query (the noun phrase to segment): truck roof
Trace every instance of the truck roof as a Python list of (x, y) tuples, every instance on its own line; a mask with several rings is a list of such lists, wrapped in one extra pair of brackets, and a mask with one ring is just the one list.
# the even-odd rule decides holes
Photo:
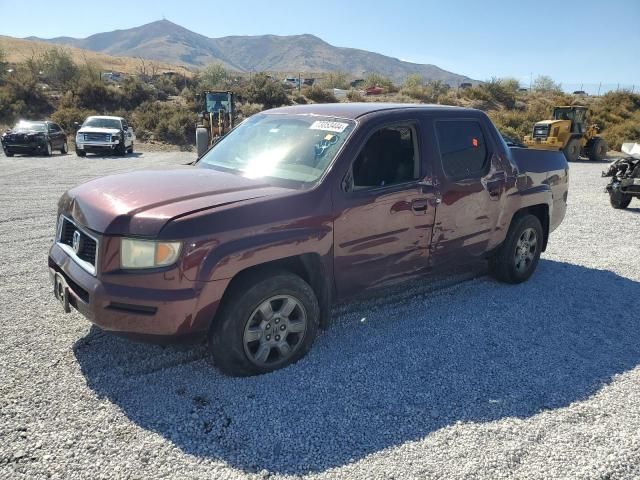
[(95, 115), (87, 117), (88, 118), (93, 118), (106, 119), (110, 119), (123, 120), (123, 117), (113, 116)]
[(443, 105), (419, 104), (387, 103), (369, 102), (371, 103), (344, 103), (314, 104), (300, 105), (276, 108), (262, 112), (269, 114), (300, 114), (328, 116), (338, 117), (348, 119), (356, 119), (365, 115), (377, 112), (395, 110), (405, 110), (409, 109), (433, 112), (442, 111), (456, 111), (477, 112), (476, 110), (467, 108)]

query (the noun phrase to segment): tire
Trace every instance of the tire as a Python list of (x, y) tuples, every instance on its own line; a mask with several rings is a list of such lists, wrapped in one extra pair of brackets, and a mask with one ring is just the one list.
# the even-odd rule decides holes
[(610, 202), (611, 206), (615, 209), (626, 209), (629, 205), (631, 201), (632, 197), (631, 195), (623, 193), (618, 189), (613, 189), (609, 192)]
[(134, 153), (134, 146), (133, 141), (128, 150), (129, 155)]
[(196, 128), (196, 141), (197, 153), (198, 159), (202, 157), (209, 147), (209, 131), (205, 128)]
[(64, 155), (68, 153), (68, 145), (66, 140), (65, 140), (60, 150), (60, 153)]
[(86, 155), (87, 155), (85, 151), (77, 150), (76, 148), (76, 155), (79, 157), (86, 157)]
[[(540, 221), (536, 216), (529, 214), (514, 217), (504, 242), (490, 259), (490, 270), (494, 277), (501, 282), (516, 284), (526, 281), (533, 273), (537, 266), (541, 252), (544, 238), (543, 230)], [(535, 237), (530, 237), (532, 231)]]
[(121, 143), (118, 144), (115, 150), (116, 154), (119, 156), (126, 156), (127, 150), (126, 146), (125, 145), (124, 140), (122, 140)]
[(568, 162), (576, 161), (579, 159), (581, 147), (580, 144), (580, 140), (576, 138), (572, 138), (567, 144), (563, 150), (563, 152)]
[(43, 155), (48, 157), (52, 156), (53, 152), (53, 150), (51, 142), (47, 142), (46, 149), (46, 150)]
[(9, 151), (4, 151), (6, 157), (13, 157), (14, 155), (14, 153)]
[(266, 271), (240, 280), (234, 285), (214, 321), (209, 336), (209, 350), (215, 366), (226, 375), (235, 376), (248, 376), (262, 374), (293, 364), (307, 353), (314, 341), (318, 330), (320, 311), (317, 299), (311, 287), (299, 276), (283, 271)]
[(608, 150), (608, 146), (605, 140), (601, 137), (595, 137), (592, 141), (588, 149), (588, 158), (592, 161), (602, 161), (606, 159), (607, 154)]

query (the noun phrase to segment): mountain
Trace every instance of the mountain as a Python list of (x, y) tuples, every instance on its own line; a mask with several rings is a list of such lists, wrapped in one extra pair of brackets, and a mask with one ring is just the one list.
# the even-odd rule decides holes
[(286, 72), (303, 72), (344, 71), (356, 77), (362, 77), (369, 73), (379, 73), (401, 83), (409, 74), (420, 74), (426, 79), (441, 80), (450, 84), (473, 81), (465, 76), (446, 71), (434, 65), (410, 63), (391, 57), (359, 49), (336, 47), (310, 34), (286, 36), (267, 35), (253, 36), (232, 36), (217, 38), (209, 38), (166, 20), (161, 20), (134, 28), (96, 34), (83, 39), (64, 37), (49, 39), (29, 38), (58, 44), (67, 45), (117, 56), (138, 57), (197, 68), (201, 68), (212, 63), (220, 63), (229, 69), (242, 72), (259, 71)]
[[(139, 59), (125, 56), (115, 56), (104, 53), (69, 46), (65, 46), (76, 63), (81, 64), (88, 62), (100, 65), (103, 70), (110, 71), (116, 71), (131, 74), (138, 73), (141, 63)], [(51, 43), (30, 39), (24, 39), (5, 36), (0, 35), (0, 50), (4, 51), (6, 56), (6, 61), (13, 63), (18, 63), (23, 62), (35, 55), (43, 53), (51, 48)], [(191, 74), (183, 69), (173, 64), (158, 61), (155, 66), (157, 73), (168, 71), (173, 71), (190, 76)]]

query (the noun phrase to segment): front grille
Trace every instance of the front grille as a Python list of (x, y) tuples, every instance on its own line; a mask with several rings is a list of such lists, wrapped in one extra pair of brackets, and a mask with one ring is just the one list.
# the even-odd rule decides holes
[[(97, 244), (95, 240), (78, 228), (68, 219), (63, 217), (60, 231), (59, 242), (70, 247), (79, 259), (90, 264), (95, 268), (96, 262)], [(74, 238), (75, 232), (78, 232), (79, 240), (77, 247), (74, 247)]]
[(533, 131), (533, 137), (536, 138), (542, 138), (546, 139), (548, 137), (549, 131), (549, 126), (547, 125), (535, 125)]
[(95, 133), (84, 133), (84, 141), (89, 141), (110, 142), (111, 138), (111, 134)]

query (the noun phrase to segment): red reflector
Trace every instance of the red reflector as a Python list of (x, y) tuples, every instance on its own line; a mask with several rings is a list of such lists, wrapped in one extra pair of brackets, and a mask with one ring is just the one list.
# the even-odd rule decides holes
[(478, 147), (478, 141), (475, 137), (474, 139), (473, 137), (472, 142), (473, 147)]

